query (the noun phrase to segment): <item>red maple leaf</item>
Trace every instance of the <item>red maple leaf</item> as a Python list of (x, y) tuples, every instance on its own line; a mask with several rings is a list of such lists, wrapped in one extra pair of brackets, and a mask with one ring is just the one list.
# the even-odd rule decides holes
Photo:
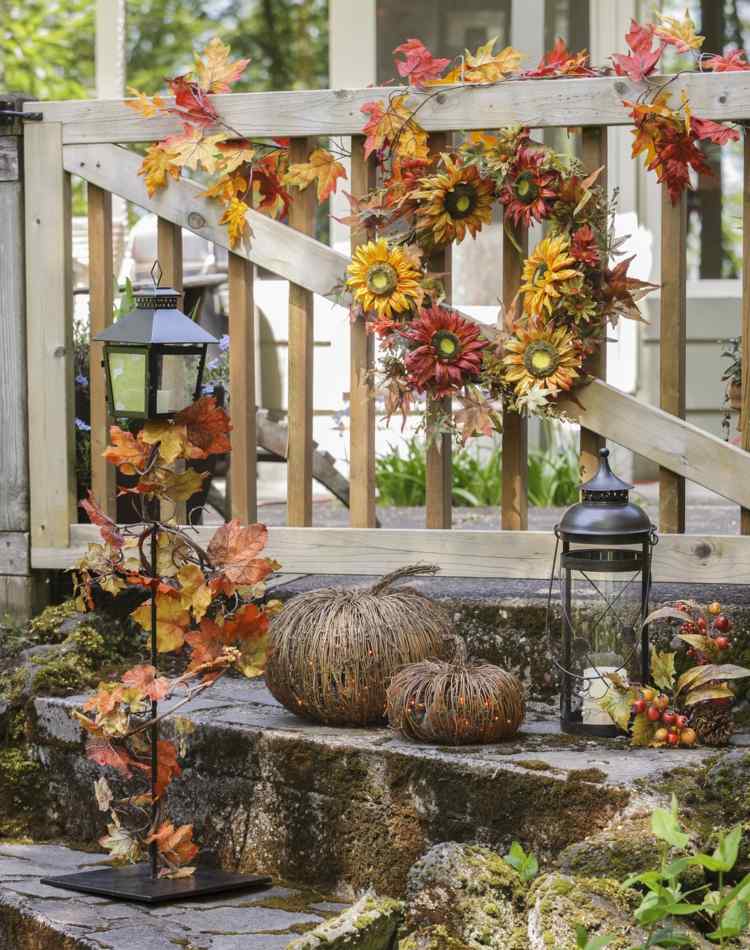
[(189, 81), (184, 75), (168, 80), (168, 84), (175, 98), (175, 107), (167, 110), (182, 120), (203, 128), (213, 124), (218, 120), (218, 115), (205, 91), (203, 91), (197, 83)]
[(635, 82), (639, 82), (652, 73), (661, 57), (666, 44), (662, 41), (655, 50), (652, 49), (653, 31), (653, 26), (643, 26), (632, 19), (630, 31), (626, 35), (626, 41), (631, 51), (630, 55), (620, 54), (613, 54), (611, 58), (617, 75), (625, 75)]
[(288, 192), (284, 189), (282, 179), (278, 170), (278, 159), (276, 154), (271, 154), (254, 165), (252, 182), (257, 185), (262, 200), (256, 209), (261, 212), (266, 211), (275, 217), (287, 215), (292, 199)]
[(394, 54), (402, 53), (405, 59), (395, 59), (395, 64), (400, 76), (408, 79), (410, 84), (418, 86), (429, 80), (438, 79), (450, 63), (451, 59), (435, 58), (419, 39), (411, 38), (394, 49)]
[(724, 145), (731, 141), (737, 141), (739, 138), (739, 132), (730, 126), (707, 119), (702, 119), (692, 115), (690, 121), (691, 130), (697, 139), (710, 141), (719, 145)]
[(724, 55), (715, 54), (709, 56), (702, 60), (702, 68), (718, 72), (743, 71), (750, 70), (750, 63), (747, 62), (745, 49), (738, 49)]
[(201, 398), (177, 414), (174, 423), (186, 426), (189, 454), (191, 458), (205, 459), (210, 455), (227, 453), (232, 449), (228, 435), (232, 427), (227, 413), (216, 402), (215, 398), (209, 395)]
[(87, 741), (86, 748), (87, 757), (101, 767), (113, 767), (126, 778), (132, 777), (132, 768), (138, 768), (146, 771), (147, 766), (130, 757), (125, 750), (116, 748), (108, 739), (93, 737)]
[(91, 523), (99, 526), (101, 535), (104, 541), (116, 548), (122, 548), (124, 541), (124, 536), (120, 533), (116, 524), (99, 506), (96, 501), (91, 490), (89, 490), (87, 499), (82, 500), (80, 504), (88, 516)]
[(170, 679), (157, 675), (157, 670), (151, 664), (142, 664), (127, 671), (122, 677), (122, 683), (127, 687), (140, 690), (145, 696), (154, 701), (160, 701), (168, 695), (170, 690)]
[(255, 603), (250, 603), (245, 605), (232, 616), (225, 620), (223, 628), (220, 628), (223, 641), (228, 645), (256, 638), (268, 631), (269, 622), (268, 618)]
[(160, 739), (157, 743), (158, 760), (157, 777), (155, 789), (155, 798), (160, 798), (173, 779), (180, 776), (182, 772), (181, 768), (177, 760), (177, 748), (173, 743), (167, 740)]
[(527, 71), (522, 74), (524, 78), (541, 78), (553, 76), (593, 76), (597, 73), (590, 67), (588, 55), (585, 50), (574, 54), (569, 51), (566, 43), (563, 39), (558, 37), (552, 50), (543, 56), (536, 69)]

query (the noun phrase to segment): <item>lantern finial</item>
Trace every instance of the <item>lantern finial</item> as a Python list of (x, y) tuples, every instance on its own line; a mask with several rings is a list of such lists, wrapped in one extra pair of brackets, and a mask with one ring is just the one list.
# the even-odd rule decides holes
[(163, 274), (163, 271), (157, 258), (156, 259), (150, 272), (154, 286), (154, 290), (158, 290), (160, 285)]

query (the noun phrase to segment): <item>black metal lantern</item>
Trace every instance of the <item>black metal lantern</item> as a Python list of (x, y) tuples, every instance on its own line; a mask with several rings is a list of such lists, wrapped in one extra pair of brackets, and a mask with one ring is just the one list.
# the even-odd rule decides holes
[(219, 341), (178, 309), (179, 293), (173, 289), (160, 287), (161, 269), (157, 261), (152, 269), (153, 289), (139, 291), (135, 294), (136, 308), (93, 338), (104, 343), (104, 363), (110, 412), (114, 418), (145, 419), (169, 418), (193, 403), (200, 396), (207, 346)]
[(560, 601), (562, 613), (560, 658), (556, 661), (560, 674), (561, 729), (568, 733), (601, 736), (617, 736), (618, 730), (598, 702), (607, 692), (610, 676), (614, 674), (631, 683), (647, 683), (649, 675), (648, 631), (643, 623), (647, 616), (651, 577), (652, 548), (657, 542), (656, 530), (645, 511), (629, 500), (630, 485), (618, 478), (610, 469), (607, 449), (601, 449), (599, 470), (592, 479), (581, 486), (581, 501), (568, 509), (555, 529), (558, 541), (550, 584), (547, 626), (551, 628), (553, 580), (558, 570), (557, 553), (561, 545), (559, 564)]

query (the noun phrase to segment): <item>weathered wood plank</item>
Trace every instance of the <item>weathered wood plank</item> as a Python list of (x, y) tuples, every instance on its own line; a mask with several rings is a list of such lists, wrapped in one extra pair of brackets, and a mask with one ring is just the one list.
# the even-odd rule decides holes
[[(288, 424), (287, 525), (295, 526), (312, 524), (313, 428), (313, 380), (314, 362), (313, 295), (307, 288), (290, 282), (289, 291), (288, 402)], [(289, 213), (289, 223), (291, 228), (310, 235), (314, 232), (316, 206), (313, 188), (309, 187), (297, 195)], [(305, 138), (290, 140), (289, 153), (290, 163), (306, 162), (314, 143)]]
[(103, 344), (93, 342), (94, 337), (112, 323), (113, 315), (114, 274), (111, 194), (89, 183), (88, 191), (89, 291), (90, 333), (89, 372), (92, 493), (103, 509), (112, 517), (116, 517), (116, 489), (115, 468), (104, 459), (102, 454), (108, 445), (109, 421), (107, 406), (105, 374), (102, 366)]
[(0, 135), (0, 182), (14, 182), (19, 180), (20, 174), (20, 138), (15, 135)]
[[(506, 530), (526, 530), (528, 526), (528, 419), (514, 412), (503, 411), (502, 458), (501, 527)], [(504, 309), (510, 310), (515, 300), (514, 312), (507, 314), (516, 320), (520, 314), (520, 300), (515, 299), (520, 286), (523, 260), (503, 229), (502, 262), (502, 294)], [(528, 232), (525, 228), (516, 237), (525, 257), (528, 250)], [(502, 312), (498, 319), (501, 324), (504, 317)]]
[[(741, 383), (742, 399), (740, 435), (741, 433), (741, 449), (750, 453), (750, 144), (745, 137), (744, 144), (743, 177), (743, 216), (742, 223), (743, 245), (742, 272), (741, 346), (742, 366), (742, 379)], [(750, 534), (750, 508), (742, 506), (740, 516), (740, 532), (744, 535)]]
[[(606, 125), (627, 125), (631, 122), (622, 100), (636, 100), (646, 87), (622, 77), (513, 81), (490, 86), (446, 87), (430, 97), (410, 89), (410, 99), (415, 106), (421, 103), (419, 121), (427, 131), (441, 131), (496, 128), (517, 124), (535, 127)], [(405, 90), (394, 87), (347, 90), (318, 90), (230, 94), (211, 97), (218, 112), (240, 135), (262, 136), (352, 135), (360, 133), (365, 121), (361, 109), (366, 102), (391, 97)], [(65, 144), (156, 141), (182, 130), (176, 116), (146, 121), (119, 100), (84, 100), (80, 101), (28, 103), (23, 107), (28, 111), (42, 111), (47, 121), (62, 122)], [(683, 90), (688, 96), (695, 114), (714, 119), (750, 119), (750, 87), (741, 72), (713, 74), (684, 74), (670, 79), (673, 102), (679, 102)]]
[(255, 343), (254, 266), (242, 257), (229, 253), (229, 335), (231, 342), (229, 353), (229, 370), (230, 404), (232, 423), (232, 451), (230, 457), (231, 515), (247, 525), (257, 520), (257, 508), (255, 370)]
[[(686, 403), (686, 264), (687, 242), (687, 206), (684, 192), (677, 205), (672, 204), (666, 186), (662, 185), (660, 332), (660, 407), (675, 416), (684, 418)], [(659, 484), (660, 529), (664, 531), (677, 533), (685, 531), (685, 479), (671, 470), (661, 470)]]
[[(554, 549), (553, 532), (322, 528), (279, 528), (269, 528), (268, 555), (279, 560), (286, 572), (306, 574), (381, 574), (413, 561), (437, 564), (446, 576), (544, 579), (549, 577)], [(654, 580), (658, 582), (685, 583), (721, 583), (731, 576), (733, 583), (750, 584), (750, 544), (741, 536), (702, 536), (661, 534), (654, 565)], [(72, 565), (84, 552), (88, 543), (99, 539), (98, 529), (89, 525), (72, 525), (72, 547), (67, 549), (32, 548), (32, 567), (63, 569)], [(207, 544), (216, 528), (207, 526), (197, 528), (197, 543)]]
[(46, 588), (43, 575), (39, 574), (25, 576), (0, 576), (0, 614), (9, 614), (20, 620), (28, 620), (45, 605), (46, 593)]
[[(113, 145), (69, 146), (64, 149), (65, 169), (96, 185), (121, 196), (225, 248), (229, 248), (226, 228), (218, 223), (223, 210), (219, 203), (200, 197), (201, 187), (186, 180), (174, 181), (152, 198), (148, 197), (143, 179), (137, 176), (141, 161), (138, 155)], [(247, 216), (254, 233), (251, 245), (235, 248), (235, 253), (276, 274), (330, 299), (336, 299), (334, 287), (345, 279), (349, 258), (304, 233), (296, 231), (260, 213), (251, 211)]]
[(30, 571), (29, 548), (29, 532), (11, 531), (0, 531), (0, 575), (28, 575)]
[[(598, 180), (598, 184), (607, 192), (607, 130), (605, 126), (584, 128), (582, 134), (582, 159), (585, 170), (589, 174), (604, 166), (604, 169)], [(598, 469), (599, 461), (599, 450), (604, 447), (604, 438), (582, 426), (580, 433), (580, 468), (582, 481), (586, 481), (593, 477)], [(606, 380), (606, 368), (607, 346), (605, 340), (598, 349), (587, 359), (586, 370), (593, 376)]]
[(24, 136), (25, 163), (26, 246), (34, 251), (26, 257), (29, 468), (32, 544), (67, 547), (70, 523), (76, 518), (76, 485), (74, 465), (74, 410), (71, 231), (70, 198), (70, 175), (63, 170), (61, 125), (55, 123), (27, 123)]
[[(374, 335), (368, 331), (364, 319), (351, 322), (350, 332), (350, 525), (354, 528), (370, 528), (376, 526), (375, 499), (375, 411), (372, 376), (374, 360)], [(375, 166), (373, 161), (364, 158), (362, 136), (353, 136), (351, 142), (351, 194), (357, 197), (365, 196), (375, 185)], [(371, 239), (371, 234), (352, 230), (351, 247), (353, 254), (360, 245)]]

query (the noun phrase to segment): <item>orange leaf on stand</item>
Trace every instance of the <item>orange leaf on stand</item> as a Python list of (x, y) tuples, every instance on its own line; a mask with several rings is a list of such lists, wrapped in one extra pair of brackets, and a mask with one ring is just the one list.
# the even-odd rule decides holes
[(91, 523), (97, 525), (100, 529), (100, 533), (104, 541), (116, 548), (122, 548), (124, 541), (123, 535), (120, 532), (116, 523), (100, 508), (95, 499), (91, 490), (89, 490), (87, 499), (82, 500), (80, 504), (88, 516)]
[(168, 695), (170, 690), (170, 679), (158, 675), (157, 670), (151, 664), (141, 664), (124, 673), (122, 677), (122, 683), (128, 687), (139, 690), (148, 698), (155, 701), (160, 701)]
[(134, 475), (144, 469), (151, 453), (151, 447), (135, 437), (130, 433), (116, 426), (111, 426), (110, 431), (111, 446), (110, 444), (102, 455), (106, 460), (117, 466), (123, 474)]
[(196, 459), (203, 459), (215, 454), (223, 454), (231, 451), (231, 443), (228, 435), (232, 428), (228, 413), (218, 405), (213, 396), (204, 396), (177, 414), (175, 418), (175, 422), (186, 427), (189, 457)]
[(192, 840), (193, 825), (182, 825), (177, 828), (169, 821), (161, 823), (157, 830), (146, 839), (146, 843), (156, 842), (158, 849), (172, 864), (182, 865), (193, 859), (199, 850)]
[(157, 743), (158, 761), (157, 777), (155, 789), (155, 794), (157, 799), (161, 797), (168, 786), (174, 778), (181, 776), (182, 770), (177, 760), (177, 747), (170, 740), (159, 739)]
[[(158, 652), (169, 652), (180, 648), (184, 644), (186, 630), (190, 623), (190, 614), (182, 605), (179, 597), (162, 594), (157, 594), (156, 600), (157, 608), (157, 623), (156, 627), (157, 647)], [(143, 603), (130, 614), (131, 618), (149, 633), (151, 629), (151, 606), (150, 600)]]
[(139, 434), (140, 440), (150, 445), (159, 445), (159, 454), (165, 463), (172, 464), (176, 459), (185, 457), (187, 434), (185, 425), (175, 424), (169, 420), (148, 420)]
[(219, 568), (232, 583), (239, 585), (254, 585), (266, 577), (273, 571), (273, 564), (267, 559), (255, 556), (266, 546), (268, 534), (266, 526), (261, 523), (243, 527), (237, 518), (219, 527), (208, 546), (207, 552), (215, 567)]

